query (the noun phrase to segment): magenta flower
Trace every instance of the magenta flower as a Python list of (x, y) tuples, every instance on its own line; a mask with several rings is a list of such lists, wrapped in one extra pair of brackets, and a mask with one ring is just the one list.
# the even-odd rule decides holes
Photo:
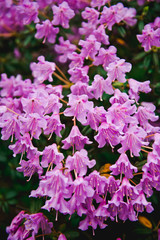
[(124, 126), (128, 124), (129, 123), (137, 123), (137, 119), (133, 116), (132, 116), (136, 111), (136, 105), (130, 105), (134, 103), (134, 101), (133, 100), (129, 100), (122, 104), (118, 103), (114, 103), (110, 108), (108, 108), (107, 116), (107, 120), (108, 120), (117, 126), (122, 130), (123, 130)]
[(63, 37), (59, 37), (59, 44), (60, 42), (59, 46), (57, 43), (54, 47), (55, 51), (60, 54), (61, 54), (58, 59), (59, 59), (60, 62), (65, 63), (69, 57), (71, 53), (72, 54), (76, 49), (76, 47), (73, 43), (72, 45), (69, 40), (67, 40), (65, 41)]
[(98, 22), (99, 13), (96, 9), (88, 7), (86, 7), (84, 11), (83, 11), (81, 15), (82, 15), (83, 19), (87, 19), (90, 24), (97, 24)]
[(93, 63), (95, 66), (102, 65), (105, 70), (107, 69), (108, 65), (118, 59), (118, 57), (116, 55), (117, 49), (113, 46), (109, 46), (109, 48), (108, 49), (100, 48), (99, 52), (97, 56), (95, 56)]
[(145, 130), (140, 127), (139, 127), (135, 125), (131, 125), (125, 133), (124, 136), (121, 136), (121, 140), (120, 141), (122, 145), (122, 147), (117, 151), (120, 153), (125, 153), (129, 148), (131, 157), (133, 157), (133, 155), (138, 156), (139, 156), (139, 152), (141, 151), (141, 146), (144, 145), (148, 145), (148, 142), (145, 142), (143, 141), (147, 134), (146, 134)]
[(21, 120), (23, 123), (22, 128), (22, 132), (23, 134), (29, 132), (30, 132), (31, 136), (37, 139), (39, 139), (40, 134), (41, 136), (42, 130), (43, 129), (45, 130), (47, 126), (47, 121), (43, 118), (37, 113), (30, 113), (32, 114), (27, 114), (29, 115), (25, 118), (26, 117), (21, 118)]
[(92, 34), (95, 29), (96, 31), (96, 25), (95, 24), (91, 24), (88, 22), (82, 22), (81, 26), (82, 25), (81, 29), (80, 27), (79, 30), (79, 34), (84, 35), (87, 37)]
[(96, 7), (98, 7), (98, 11), (102, 5), (103, 6), (107, 3), (111, 1), (109, 0), (91, 0), (91, 6), (95, 8)]
[(107, 113), (103, 106), (99, 107), (95, 106), (97, 107), (89, 109), (88, 113), (87, 114), (87, 123), (84, 125), (90, 125), (91, 128), (97, 131), (100, 123), (105, 122), (106, 120), (106, 113)]
[(87, 171), (87, 167), (92, 168), (96, 163), (95, 159), (90, 161), (87, 155), (87, 151), (85, 149), (81, 149), (81, 150), (76, 152), (73, 156), (69, 156), (67, 157), (65, 167), (69, 169), (69, 171), (75, 170), (78, 175), (78, 176), (82, 176), (86, 175)]
[(38, 232), (40, 228), (41, 230), (43, 235), (44, 234), (50, 234), (52, 232), (51, 228), (53, 227), (53, 223), (48, 221), (48, 219), (42, 214), (44, 213), (34, 213), (36, 214), (27, 215), (26, 220), (24, 223), (25, 228), (27, 231), (31, 231), (32, 233), (32, 237), (36, 237), (35, 236)]
[(160, 36), (160, 28), (157, 28), (155, 31), (152, 27), (151, 24), (147, 24), (142, 31), (142, 35), (137, 35), (137, 38), (140, 43), (142, 43), (142, 48), (143, 46), (145, 51), (149, 51), (150, 50), (152, 46), (160, 47), (160, 40), (159, 42)]
[(51, 22), (48, 19), (44, 21), (43, 20), (42, 24), (36, 24), (37, 33), (35, 34), (35, 38), (40, 39), (44, 37), (43, 43), (45, 43), (46, 39), (47, 39), (49, 43), (54, 43), (56, 38), (57, 33), (59, 32), (59, 28), (54, 28)]
[(106, 69), (107, 69), (107, 73), (108, 77), (107, 80), (112, 83), (115, 80), (117, 80), (122, 83), (126, 82), (125, 74), (126, 72), (130, 72), (131, 68), (132, 67), (130, 63), (126, 63), (124, 59), (120, 59), (115, 61), (111, 63), (110, 63)]
[(111, 166), (110, 169), (112, 172), (111, 174), (115, 175), (124, 174), (126, 178), (133, 178), (133, 171), (136, 172), (139, 170), (131, 164), (126, 154), (124, 153), (122, 153), (114, 165)]
[(70, 133), (68, 137), (61, 142), (65, 145), (61, 148), (66, 149), (67, 149), (71, 147), (72, 146), (76, 148), (78, 150), (79, 150), (83, 149), (85, 144), (90, 144), (93, 142), (89, 141), (88, 137), (82, 135), (77, 126), (73, 126)]
[(137, 81), (134, 79), (130, 78), (129, 80), (128, 78), (129, 87), (130, 87), (129, 91), (129, 95), (131, 99), (135, 99), (137, 102), (139, 99), (139, 92), (142, 92), (147, 93), (151, 91), (151, 89), (149, 85), (150, 83), (150, 81), (146, 81), (142, 82)]
[(147, 201), (143, 192), (140, 192), (136, 199), (132, 200), (132, 204), (134, 207), (134, 209), (138, 212), (136, 213), (141, 212), (145, 211), (144, 210), (144, 206), (146, 210), (149, 214), (150, 213), (153, 211), (153, 206), (152, 208), (151, 202), (149, 202)]
[(79, 176), (74, 181), (71, 187), (73, 194), (71, 198), (68, 202), (69, 204), (69, 208), (71, 211), (72, 214), (76, 209), (78, 209), (82, 203), (86, 203), (86, 199), (92, 197), (94, 195), (94, 191), (93, 189), (84, 178)]
[(65, 125), (61, 123), (60, 118), (58, 114), (52, 114), (51, 116), (47, 115), (46, 117), (45, 115), (45, 119), (47, 122), (47, 126), (45, 130), (44, 128), (44, 133), (45, 135), (49, 135), (50, 133), (49, 139), (51, 138), (53, 133), (55, 132), (56, 135), (60, 137), (62, 137), (60, 131), (61, 133), (62, 128), (65, 128)]
[(153, 153), (159, 156), (160, 156), (160, 133), (156, 133), (154, 136), (154, 142), (152, 146), (153, 148)]
[(117, 192), (118, 194), (122, 196), (122, 199), (125, 195), (127, 199), (127, 203), (129, 203), (130, 199), (135, 199), (139, 194), (139, 193), (135, 186), (132, 186), (129, 181), (125, 176), (122, 181), (122, 183), (119, 188)]
[(136, 24), (137, 20), (135, 17), (136, 17), (136, 9), (134, 8), (125, 8), (125, 13), (123, 17), (123, 21), (128, 25), (130, 26), (134, 26)]
[(110, 30), (112, 30), (112, 26), (116, 23), (118, 23), (123, 20), (123, 18), (125, 14), (125, 9), (122, 3), (118, 3), (118, 4), (112, 6), (108, 8), (105, 6), (103, 9), (100, 19), (100, 23), (102, 24), (106, 24), (107, 28)]
[(74, 52), (70, 54), (69, 53), (68, 57), (71, 61), (71, 63), (69, 65), (70, 70), (72, 68), (79, 68), (83, 67), (84, 61), (84, 57), (80, 56), (82, 55), (75, 52)]
[(111, 147), (115, 146), (120, 143), (119, 134), (119, 128), (115, 126), (115, 125), (111, 123), (103, 122), (98, 129), (98, 134), (94, 137), (97, 142), (99, 143), (98, 147), (100, 148), (104, 147), (106, 143), (109, 143)]
[(70, 89), (71, 89), (71, 93), (74, 95), (84, 95), (88, 96), (89, 99), (93, 98), (94, 96), (92, 92), (91, 93), (92, 89), (87, 83), (86, 83), (79, 81), (77, 82), (73, 85), (72, 85)]
[(69, 97), (69, 99), (68, 104), (66, 104), (70, 106), (70, 108), (65, 109), (64, 114), (66, 116), (72, 116), (76, 117), (78, 121), (79, 121), (83, 124), (87, 123), (86, 122), (86, 117), (87, 113), (91, 107), (92, 109), (93, 107), (93, 102), (89, 102), (88, 99), (89, 98), (85, 95), (76, 96), (76, 95), (71, 94), (67, 96)]
[(89, 67), (87, 66), (83, 66), (85, 67), (78, 67), (69, 69), (68, 72), (71, 76), (70, 79), (71, 82), (75, 83), (79, 81), (84, 82), (82, 83), (87, 83), (89, 82), (89, 78), (88, 73)]
[(54, 142), (52, 145), (45, 147), (45, 148), (42, 153), (42, 157), (41, 166), (44, 168), (48, 167), (51, 163), (53, 167), (53, 164), (57, 165), (62, 161), (64, 157), (62, 153), (58, 152), (57, 146)]
[(13, 219), (9, 227), (6, 228), (6, 231), (7, 233), (12, 235), (17, 231), (23, 220), (26, 215), (24, 211), (20, 211), (22, 212), (19, 212), (17, 216), (13, 218)]
[(52, 24), (55, 25), (60, 25), (64, 28), (69, 28), (69, 20), (75, 16), (75, 14), (73, 10), (71, 9), (66, 1), (63, 1), (59, 6), (53, 5), (52, 8), (54, 14)]
[(129, 96), (124, 92), (122, 92), (118, 89), (115, 89), (114, 92), (114, 96), (112, 96), (109, 100), (109, 101), (113, 106), (114, 103), (118, 103), (122, 104), (129, 100)]
[(104, 92), (108, 94), (112, 94), (114, 93), (112, 85), (110, 84), (109, 83), (107, 80), (103, 80), (105, 79), (101, 76), (97, 74), (97, 75), (94, 76), (94, 81), (93, 81), (91, 86), (94, 96), (95, 99), (101, 98), (99, 99), (102, 100), (102, 96)]
[(58, 238), (58, 240), (67, 240), (67, 239), (64, 234), (61, 233)]
[(17, 168), (16, 167), (17, 171), (25, 173), (24, 174), (24, 176), (30, 177), (29, 178), (28, 182), (30, 180), (33, 174), (37, 172), (39, 176), (39, 178), (40, 178), (43, 172), (43, 170), (39, 163), (39, 157), (40, 153), (39, 152), (35, 152), (37, 153), (31, 157), (33, 158), (27, 161), (23, 160), (20, 161), (20, 164), (21, 166)]
[(38, 3), (27, 0), (25, 0), (25, 1), (17, 6), (16, 5), (15, 11), (16, 9), (16, 15), (15, 15), (17, 22), (21, 25), (27, 25), (31, 23), (33, 20), (35, 23), (39, 22), (38, 13)]
[(98, 42), (100, 42), (106, 45), (109, 45), (109, 36), (106, 34), (104, 25), (103, 24), (101, 25), (96, 29), (94, 30), (92, 34), (94, 35)]
[(79, 45), (82, 46), (81, 52), (81, 56), (85, 58), (86, 58), (90, 57), (94, 59), (95, 56), (100, 48), (101, 44), (101, 43), (98, 42), (94, 35), (89, 35), (89, 37), (85, 40), (87, 41), (81, 40), (79, 41)]
[(46, 61), (45, 60), (44, 56), (39, 56), (38, 59), (39, 62), (37, 63), (34, 62), (30, 64), (30, 67), (32, 71), (32, 73), (35, 79), (35, 82), (40, 83), (41, 83), (46, 80), (49, 80), (51, 83), (53, 80), (52, 75), (55, 70), (55, 63)]

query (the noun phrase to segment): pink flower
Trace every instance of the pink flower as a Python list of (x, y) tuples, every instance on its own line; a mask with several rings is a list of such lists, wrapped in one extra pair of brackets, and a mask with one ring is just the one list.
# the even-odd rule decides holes
[(99, 13), (96, 9), (92, 8), (86, 7), (84, 11), (83, 10), (82, 15), (83, 19), (87, 19), (90, 24), (96, 24), (98, 21)]
[(69, 169), (69, 171), (75, 170), (79, 177), (80, 176), (84, 176), (87, 172), (87, 167), (92, 168), (96, 163), (95, 159), (90, 161), (87, 155), (87, 151), (85, 149), (81, 149), (81, 150), (76, 152), (73, 156), (69, 156), (67, 157), (65, 167)]
[(56, 36), (59, 31), (59, 28), (54, 28), (51, 22), (48, 19), (44, 21), (43, 20), (42, 24), (36, 24), (37, 33), (35, 34), (35, 38), (40, 39), (44, 37), (43, 43), (45, 43), (46, 39), (49, 41), (47, 42), (54, 43), (55, 41)]
[(55, 25), (60, 25), (64, 28), (69, 28), (69, 20), (75, 16), (75, 14), (73, 10), (71, 9), (66, 1), (63, 1), (58, 7), (55, 5), (53, 5), (52, 9), (54, 14), (52, 24)]
[(59, 59), (60, 62), (65, 63), (69, 57), (71, 53), (72, 54), (76, 49), (76, 47), (73, 43), (72, 45), (69, 40), (67, 40), (65, 41), (63, 37), (60, 37), (59, 40), (60, 44), (58, 45), (57, 43), (54, 48), (57, 53), (61, 54), (58, 59)]
[(130, 72), (131, 68), (132, 67), (130, 63), (126, 63), (124, 59), (121, 59), (117, 60), (109, 64), (107, 68), (106, 67), (108, 74), (107, 72), (108, 77), (107, 80), (112, 83), (115, 80), (117, 80), (122, 83), (126, 82), (125, 74), (126, 72)]
[(89, 141), (88, 137), (82, 135), (77, 126), (73, 126), (70, 133), (68, 137), (61, 142), (64, 143), (63, 149), (67, 149), (71, 147), (72, 145), (74, 148), (74, 145), (76, 149), (79, 150), (83, 149), (85, 144), (90, 144), (93, 142)]
[(102, 43), (98, 42), (94, 35), (89, 35), (89, 37), (85, 40), (87, 41), (81, 40), (79, 41), (79, 45), (82, 46), (81, 52), (81, 56), (85, 58), (92, 57), (90, 58), (94, 58), (100, 48), (101, 44)]
[(144, 129), (135, 125), (131, 125), (125, 133), (124, 136), (121, 136), (121, 141), (122, 147), (117, 151), (120, 153), (125, 153), (129, 148), (131, 157), (133, 157), (133, 155), (138, 156), (139, 156), (139, 152), (141, 151), (141, 146), (144, 145), (148, 145), (148, 142), (145, 142), (143, 141), (147, 134), (146, 133)]
[(51, 83), (53, 80), (52, 75), (55, 70), (55, 63), (46, 61), (45, 60), (44, 56), (39, 56), (38, 59), (39, 62), (37, 63), (34, 62), (30, 64), (30, 67), (32, 71), (32, 73), (35, 78), (35, 82), (40, 83), (41, 83), (46, 80), (49, 80)]
[(147, 24), (142, 31), (142, 34), (141, 35), (137, 35), (137, 38), (140, 43), (142, 43), (142, 48), (143, 46), (145, 51), (149, 51), (150, 50), (152, 46), (160, 47), (160, 28), (157, 28), (155, 31), (152, 27), (151, 24)]

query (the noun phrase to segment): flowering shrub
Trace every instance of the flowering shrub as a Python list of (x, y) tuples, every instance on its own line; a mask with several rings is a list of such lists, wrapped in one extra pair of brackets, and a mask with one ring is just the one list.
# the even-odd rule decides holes
[[(146, 2), (142, 1), (132, 2), (124, 1), (94, 0), (72, 1), (67, 0), (7, 1), (0, 1), (0, 33), (1, 38), (9, 37), (20, 43), (19, 39), (26, 34), (25, 46), (33, 39), (34, 47), (40, 45), (35, 55), (30, 57), (30, 71), (25, 78), (23, 74), (12, 75), (10, 69), (8, 76), (4, 71), (1, 75), (0, 123), (2, 140), (10, 140), (9, 149), (13, 151), (13, 156), (20, 159), (17, 171), (22, 172), (29, 182), (34, 178), (38, 183), (37, 187), (33, 186), (29, 196), (31, 198), (42, 199), (38, 212), (20, 211), (6, 229), (9, 240), (46, 238), (47, 239), (66, 239), (65, 231), (56, 232), (55, 222), (59, 220), (57, 213), (69, 216), (68, 222), (76, 214), (78, 218), (78, 228), (83, 231), (92, 228), (94, 234), (94, 230), (108, 228), (111, 221), (137, 221), (143, 212), (151, 213), (154, 209), (152, 201), (147, 198), (152, 197), (154, 191), (160, 191), (160, 128), (157, 123), (159, 118), (155, 105), (160, 104), (153, 99), (148, 101), (146, 95), (152, 91), (152, 79), (135, 79), (134, 64), (144, 58), (144, 68), (150, 69), (152, 54), (155, 74), (154, 78), (158, 81), (158, 53), (160, 45), (160, 17), (154, 15), (159, 1)], [(20, 61), (23, 50), (15, 48), (14, 53), (16, 60)], [(151, 22), (144, 24), (149, 8), (153, 9), (151, 16)], [(131, 43), (126, 41), (127, 32), (132, 34), (128, 38), (134, 38), (134, 46), (130, 46)], [(136, 55), (129, 53), (130, 57), (125, 53), (134, 47)], [(158, 235), (158, 222), (154, 230)], [(155, 90), (159, 89), (159, 85), (154, 85)], [(136, 31), (138, 26), (140, 32)]]

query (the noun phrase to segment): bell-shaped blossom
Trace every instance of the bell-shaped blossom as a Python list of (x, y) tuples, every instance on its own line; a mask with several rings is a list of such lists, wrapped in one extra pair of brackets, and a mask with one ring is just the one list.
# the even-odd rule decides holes
[(71, 62), (69, 65), (70, 70), (72, 68), (82, 68), (84, 63), (84, 57), (80, 56), (82, 55), (75, 52), (74, 52), (70, 54), (69, 53), (68, 57), (71, 61)]
[(58, 96), (54, 94), (50, 94), (47, 99), (48, 100), (47, 104), (48, 102), (47, 106), (45, 106), (44, 114), (46, 114), (55, 113), (55, 114), (59, 113), (59, 110), (62, 106), (62, 104), (61, 104)]
[(160, 40), (159, 42), (160, 34), (160, 27), (155, 30), (152, 28), (151, 24), (146, 24), (148, 25), (145, 25), (141, 35), (137, 35), (137, 37), (138, 41), (142, 44), (142, 48), (143, 47), (145, 51), (149, 51), (150, 50), (152, 46), (160, 47)]
[(106, 45), (109, 45), (109, 37), (106, 33), (104, 25), (103, 24), (101, 25), (96, 29), (94, 30), (92, 34), (96, 37), (97, 41)]
[(116, 222), (119, 220), (117, 219), (120, 206), (120, 205), (124, 203), (122, 195), (117, 192), (115, 192), (114, 195), (113, 195), (111, 200), (109, 200), (107, 205), (108, 211), (112, 217), (116, 217)]
[(146, 102), (142, 102), (141, 105), (142, 106), (139, 106), (136, 114), (135, 115), (138, 120), (140, 125), (148, 132), (151, 132), (152, 131), (154, 127), (148, 122), (152, 121), (151, 122), (157, 121), (159, 117), (155, 115), (154, 110), (155, 112), (156, 106), (155, 108), (154, 104)]
[(78, 82), (79, 81), (86, 83), (90, 82), (89, 81), (89, 78), (88, 73), (89, 67), (87, 66), (83, 66), (85, 67), (78, 67), (69, 69), (68, 72), (71, 76), (69, 80), (74, 83)]
[(107, 179), (107, 184), (105, 188), (105, 191), (110, 193), (112, 198), (112, 196), (113, 196), (115, 192), (119, 189), (120, 184), (120, 180), (118, 179), (116, 180), (113, 176), (109, 176)]
[(29, 177), (29, 181), (34, 173), (38, 173), (39, 177), (40, 178), (43, 172), (43, 170), (41, 166), (40, 167), (39, 159), (40, 153), (37, 151), (35, 155), (33, 155), (31, 159), (27, 161), (23, 160), (20, 161), (20, 165), (22, 165), (16, 169), (20, 172), (23, 172), (25, 177), (26, 176)]
[(111, 0), (91, 0), (91, 6), (95, 8), (96, 7), (98, 7), (98, 10), (107, 3), (111, 2), (109, 1)]
[(117, 192), (118, 194), (122, 196), (122, 198), (126, 196), (127, 200), (127, 204), (129, 201), (129, 199), (135, 199), (139, 194), (139, 193), (135, 186), (131, 185), (129, 181), (125, 176), (122, 181), (122, 183), (119, 188)]
[(64, 28), (69, 28), (69, 20), (75, 16), (75, 14), (73, 10), (71, 9), (66, 1), (63, 1), (59, 6), (53, 5), (52, 8), (54, 14), (52, 24), (55, 25), (60, 25)]
[(99, 15), (99, 13), (96, 9), (88, 7), (86, 7), (84, 11), (83, 11), (81, 15), (82, 15), (83, 19), (89, 20), (88, 21), (92, 24), (97, 24)]
[(73, 156), (69, 156), (67, 157), (65, 167), (69, 169), (70, 171), (75, 170), (78, 175), (78, 176), (82, 176), (86, 175), (87, 171), (87, 167), (92, 168), (96, 163), (95, 159), (90, 161), (87, 155), (87, 151), (85, 149), (81, 149), (81, 150), (76, 152)]
[(114, 96), (112, 96), (109, 100), (109, 101), (113, 106), (114, 103), (118, 103), (122, 104), (129, 100), (129, 98), (128, 94), (124, 93), (126, 92), (121, 92), (118, 88), (114, 90)]
[(154, 181), (154, 178), (156, 181), (156, 177), (159, 177), (160, 172), (160, 168), (159, 157), (155, 154), (153, 152), (149, 152), (151, 153), (148, 153), (147, 159), (147, 163), (144, 164), (142, 168), (143, 171), (146, 175), (146, 173), (150, 173)]
[(97, 131), (100, 123), (105, 122), (106, 118), (106, 113), (107, 113), (103, 106), (99, 107), (95, 106), (97, 107), (89, 109), (87, 116), (87, 123), (84, 125), (90, 125), (91, 128)]
[(153, 193), (153, 182), (154, 180), (152, 175), (148, 172), (144, 172), (141, 179), (139, 184), (137, 186), (138, 190), (143, 192), (148, 196), (146, 197), (150, 197)]
[(121, 140), (120, 141), (122, 145), (122, 147), (117, 151), (120, 153), (125, 153), (129, 148), (131, 157), (133, 157), (133, 155), (138, 156), (139, 156), (139, 152), (141, 151), (141, 146), (146, 145), (148, 145), (148, 142), (145, 142), (144, 140), (147, 134), (146, 133), (144, 129), (135, 125), (131, 125), (127, 130), (124, 135), (125, 136), (121, 136)]
[(151, 202), (149, 202), (147, 201), (143, 192), (140, 192), (136, 199), (132, 200), (132, 204), (134, 207), (134, 209), (138, 212), (136, 213), (141, 212), (145, 211), (144, 210), (144, 207), (148, 213), (151, 213), (153, 210), (153, 206), (152, 208)]
[(64, 234), (61, 233), (58, 238), (58, 240), (67, 240), (67, 239)]
[(86, 83), (79, 81), (77, 82), (73, 85), (72, 85), (70, 89), (71, 89), (71, 93), (74, 95), (87, 95), (89, 99), (92, 99), (94, 96), (92, 92), (92, 90), (91, 86), (90, 86)]
[(125, 10), (125, 13), (123, 17), (123, 20), (126, 24), (130, 26), (134, 26), (136, 24), (137, 20), (135, 17), (136, 17), (136, 9), (134, 8), (125, 8), (126, 12)]
[(126, 72), (130, 72), (131, 68), (132, 67), (130, 63), (126, 63), (124, 59), (120, 59), (118, 60), (117, 60), (109, 64), (107, 68), (107, 73), (108, 77), (107, 80), (112, 83), (113, 81), (117, 80), (122, 83), (126, 82), (126, 77), (125, 79)]
[(15, 157), (17, 154), (27, 152), (27, 155), (28, 157), (33, 155), (35, 154), (36, 151), (37, 153), (37, 149), (33, 146), (29, 133), (25, 133), (24, 135), (19, 137), (17, 141), (16, 140), (15, 144), (10, 145), (9, 148), (10, 149), (14, 152), (13, 156)]
[(64, 157), (62, 153), (58, 152), (57, 146), (54, 142), (52, 145), (46, 146), (42, 153), (42, 159), (41, 164), (43, 168), (45, 168), (49, 166), (51, 163), (53, 166), (53, 162), (56, 166), (57, 165), (62, 161)]
[(106, 177), (100, 175), (100, 173), (95, 170), (86, 177), (85, 178), (88, 182), (90, 186), (94, 189), (95, 192), (94, 195), (96, 194), (103, 195), (105, 192), (105, 188), (108, 182)]
[(50, 133), (49, 139), (51, 138), (53, 133), (55, 133), (57, 136), (62, 137), (60, 131), (61, 133), (62, 128), (66, 127), (65, 126), (65, 125), (61, 123), (60, 118), (58, 114), (52, 114), (51, 116), (47, 115), (46, 114), (45, 119), (47, 123), (46, 129), (45, 127), (44, 132), (45, 135), (49, 135)]
[(96, 27), (98, 27), (94, 24), (89, 23), (91, 22), (82, 22), (81, 26), (82, 25), (81, 29), (80, 27), (79, 30), (79, 34), (87, 36), (86, 37), (86, 38), (90, 36), (93, 32), (95, 29), (96, 31)]
[(115, 175), (124, 174), (126, 178), (133, 178), (133, 171), (136, 172), (138, 171), (137, 167), (134, 167), (130, 162), (126, 154), (124, 153), (122, 153), (114, 165), (111, 166), (110, 169), (112, 172), (111, 174)]
[(8, 140), (10, 137), (11, 135), (11, 141), (13, 141), (13, 137), (14, 135), (17, 140), (20, 136), (21, 128), (21, 123), (18, 115), (10, 113), (11, 112), (6, 112), (6, 114), (5, 112), (1, 118), (0, 117), (1, 122), (0, 123), (0, 127), (2, 128), (1, 132), (2, 136), (2, 140)]
[(36, 27), (37, 31), (35, 35), (35, 38), (40, 39), (44, 38), (43, 42), (44, 44), (46, 40), (46, 38), (49, 43), (54, 43), (56, 38), (57, 33), (59, 32), (59, 28), (54, 28), (51, 22), (48, 19), (44, 21), (43, 20), (42, 24), (36, 24)]
[(122, 3), (119, 3), (110, 7), (109, 8), (105, 6), (103, 9), (100, 19), (100, 23), (103, 24), (105, 24), (109, 30), (112, 30), (112, 26), (116, 23), (118, 23), (123, 20), (123, 17), (125, 13), (125, 9)]
[(81, 40), (79, 41), (79, 45), (82, 46), (81, 53), (81, 57), (82, 55), (85, 59), (86, 58), (90, 57), (94, 59), (95, 56), (100, 48), (101, 44), (102, 43), (98, 42), (94, 35), (91, 34), (86, 40), (85, 42), (85, 40)]
[(44, 213), (34, 213), (36, 214), (27, 215), (26, 220), (24, 223), (25, 228), (27, 231), (31, 231), (32, 237), (35, 237), (36, 233), (37, 235), (40, 228), (41, 230), (43, 235), (44, 234), (50, 234), (52, 231), (53, 223), (48, 221), (48, 219), (42, 214)]
[(55, 70), (55, 63), (46, 61), (45, 60), (44, 56), (39, 56), (38, 59), (39, 62), (38, 63), (32, 62), (30, 65), (30, 67), (32, 71), (32, 73), (35, 79), (35, 82), (40, 83), (41, 83), (46, 80), (49, 80), (51, 83), (53, 80), (52, 75)]
[(70, 183), (68, 177), (63, 174), (61, 169), (55, 168), (54, 169), (47, 172), (46, 172), (45, 176), (41, 179), (38, 187), (36, 190), (32, 190), (30, 197), (40, 197), (47, 196), (51, 197), (58, 196), (57, 194), (63, 194), (64, 197), (68, 198), (71, 196), (71, 192), (68, 189)]
[(129, 95), (131, 99), (135, 99), (137, 102), (139, 99), (139, 92), (142, 92), (147, 93), (151, 91), (151, 89), (149, 85), (150, 83), (150, 81), (146, 81), (142, 82), (137, 81), (134, 79), (130, 78), (128, 81), (130, 89), (129, 90)]
[(94, 191), (93, 189), (84, 178), (79, 176), (79, 177), (76, 178), (72, 184), (71, 187), (73, 194), (71, 198), (68, 202), (69, 203), (69, 207), (72, 213), (77, 209), (79, 208), (82, 203), (86, 203), (86, 199), (92, 197), (94, 195)]
[(76, 47), (73, 43), (72, 45), (69, 40), (64, 40), (64, 38), (63, 37), (59, 37), (59, 46), (57, 43), (54, 47), (55, 51), (59, 54), (61, 55), (58, 58), (59, 62), (65, 63), (69, 57), (71, 53), (72, 54), (76, 49)]
[(14, 217), (10, 225), (10, 226), (7, 227), (6, 230), (7, 233), (12, 235), (16, 232), (23, 221), (23, 220), (26, 215), (24, 211), (20, 211), (22, 212), (19, 212), (17, 216)]
[(29, 132), (30, 132), (31, 136), (37, 139), (39, 139), (40, 134), (41, 136), (42, 130), (42, 129), (46, 129), (47, 125), (47, 123), (45, 119), (41, 117), (38, 113), (30, 113), (32, 114), (28, 114), (28, 115), (25, 119), (25, 117), (22, 118), (21, 116), (21, 121), (23, 122), (22, 131), (23, 134)]
[(113, 105), (108, 109), (107, 116), (107, 120), (108, 120), (117, 126), (119, 126), (123, 131), (124, 126), (129, 123), (137, 123), (137, 119), (136, 118), (132, 116), (136, 111), (136, 106), (134, 105), (130, 105), (134, 103), (134, 101), (130, 100), (129, 100), (122, 104), (118, 103), (111, 104)]
[(76, 149), (79, 150), (83, 149), (85, 144), (90, 144), (93, 142), (89, 141), (89, 140), (87, 136), (83, 136), (79, 130), (77, 126), (73, 126), (70, 133), (68, 137), (61, 142), (65, 145), (61, 148), (66, 149), (67, 149), (71, 147), (72, 145), (74, 148), (74, 145)]
[(105, 70), (107, 69), (108, 65), (118, 59), (118, 57), (116, 55), (117, 49), (113, 46), (109, 46), (109, 48), (108, 49), (100, 48), (99, 52), (97, 56), (95, 56), (93, 63), (95, 66), (102, 65)]
[(93, 81), (91, 86), (94, 96), (95, 99), (101, 98), (99, 99), (102, 100), (102, 96), (104, 92), (108, 94), (112, 94), (114, 93), (112, 85), (106, 80), (103, 80), (105, 79), (101, 76), (97, 74), (97, 75), (94, 76), (94, 81)]
[(31, 0), (27, 0), (25, 1), (24, 1), (15, 8), (16, 13), (15, 16), (18, 23), (23, 26), (23, 25), (27, 25), (31, 23), (33, 20), (35, 23), (39, 22), (38, 13), (38, 3), (30, 1)]
[(89, 102), (88, 99), (89, 98), (85, 95), (76, 96), (76, 95), (71, 94), (67, 96), (69, 97), (69, 100), (67, 105), (71, 106), (70, 107), (65, 109), (64, 114), (66, 116), (72, 116), (76, 117), (78, 121), (79, 121), (83, 124), (87, 123), (86, 122), (86, 116), (89, 109), (93, 107), (93, 102)]
[(86, 205), (85, 203), (86, 211), (86, 218), (84, 220), (80, 221), (79, 225), (79, 229), (83, 230), (83, 231), (87, 230), (89, 226), (91, 226), (93, 230), (93, 234), (94, 233), (94, 229), (96, 229), (98, 225), (101, 229), (102, 229), (106, 227), (107, 225), (103, 222), (107, 219), (108, 213), (107, 214), (105, 217), (101, 216), (98, 216), (99, 212), (98, 210), (97, 212), (94, 206), (91, 201), (93, 200), (89, 198), (89, 199), (86, 200)]
[(110, 144), (111, 147), (115, 146), (120, 143), (119, 132), (119, 128), (115, 126), (115, 125), (111, 123), (103, 122), (98, 129), (98, 134), (94, 137), (96, 141), (97, 141), (99, 145), (97, 146), (100, 148), (104, 147), (106, 143)]
[(156, 133), (154, 136), (154, 142), (152, 146), (153, 148), (153, 153), (159, 156), (160, 156), (160, 133)]

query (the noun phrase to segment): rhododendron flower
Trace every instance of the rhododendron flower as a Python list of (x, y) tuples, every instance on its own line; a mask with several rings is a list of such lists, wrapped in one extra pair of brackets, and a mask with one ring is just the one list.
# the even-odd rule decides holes
[(56, 36), (59, 31), (59, 28), (54, 28), (51, 22), (48, 19), (44, 21), (43, 20), (42, 24), (36, 24), (37, 33), (35, 35), (36, 38), (39, 39), (43, 38), (44, 37), (43, 43), (45, 43), (45, 42), (47, 38), (48, 42), (53, 43), (55, 42)]
[(75, 16), (75, 14), (73, 10), (71, 9), (66, 1), (63, 1), (59, 6), (53, 5), (52, 8), (54, 14), (52, 24), (55, 25), (60, 25), (64, 28), (69, 28), (69, 20)]
[(39, 62), (37, 63), (34, 62), (30, 64), (30, 67), (32, 71), (32, 73), (35, 78), (35, 82), (40, 83), (41, 83), (46, 80), (49, 80), (51, 83), (53, 80), (52, 75), (55, 70), (55, 63), (46, 61), (45, 60), (44, 56), (39, 56), (38, 59)]
[(82, 135), (79, 130), (77, 126), (73, 126), (70, 133), (68, 137), (61, 142), (65, 144), (64, 145), (62, 148), (67, 149), (71, 147), (72, 145), (74, 148), (74, 145), (76, 149), (79, 150), (83, 149), (85, 144), (90, 144), (93, 142), (89, 141), (88, 137)]

